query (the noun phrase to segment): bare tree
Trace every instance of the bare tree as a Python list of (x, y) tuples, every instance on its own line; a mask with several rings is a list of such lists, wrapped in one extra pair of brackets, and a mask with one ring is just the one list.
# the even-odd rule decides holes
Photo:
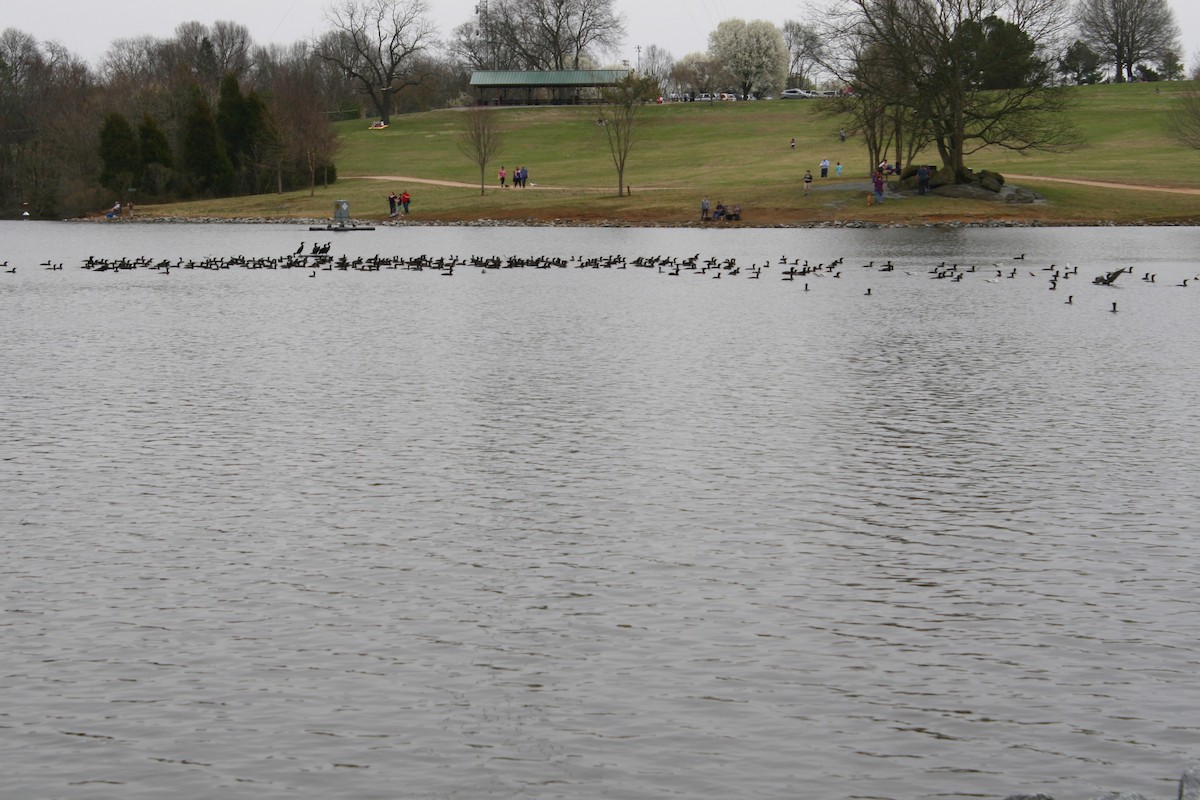
[(1178, 47), (1179, 30), (1167, 0), (1080, 0), (1078, 8), (1079, 25), (1084, 37), (1095, 51), (1114, 65), (1116, 81), (1133, 81), (1136, 64), (1141, 61), (1159, 61), (1168, 50)]
[(190, 21), (177, 25), (174, 36), (165, 52), (175, 87), (181, 89), (194, 83), (199, 86), (208, 102), (215, 106), (222, 76), (220, 63), (207, 26), (197, 21)]
[(708, 54), (696, 52), (685, 55), (677, 61), (672, 69), (672, 77), (676, 84), (691, 94), (713, 92), (728, 75), (718, 60)]
[(487, 166), (503, 143), (503, 134), (497, 125), (493, 112), (482, 106), (472, 106), (464, 110), (463, 127), (459, 142), (460, 150), (480, 168), (480, 194), (485, 195), (485, 175)]
[(1194, 92), (1189, 92), (1179, 95), (1178, 104), (1169, 115), (1167, 122), (1167, 130), (1176, 140), (1185, 146), (1195, 149), (1200, 150), (1200, 93)]
[(102, 114), (98, 107), (95, 77), (84, 62), (57, 43), (40, 43), (29, 35), (12, 28), (0, 32), (0, 207), (11, 208), (26, 202), (31, 213), (42, 215), (79, 213), (95, 203), (99, 189), (94, 179), (99, 174), (98, 135)]
[(336, 101), (325, 75), (325, 63), (315, 56), (307, 44), (300, 43), (287, 48), (260, 48), (255, 55), (255, 78), (257, 87), (263, 94), (272, 122), (268, 136), (256, 144), (256, 155), (264, 166), (269, 165), (273, 172), (276, 191), (281, 192), (291, 185), (299, 185), (298, 177), (302, 176), (311, 193), (315, 191), (317, 172), (333, 164), (338, 142), (326, 112)]
[(642, 74), (655, 80), (659, 88), (660, 95), (671, 80), (671, 72), (675, 62), (674, 57), (667, 51), (656, 45), (652, 44), (643, 49), (639, 59), (639, 67)]
[(495, 50), (495, 45), (488, 37), (484, 27), (473, 22), (465, 22), (454, 28), (449, 39), (445, 44), (446, 50), (451, 58), (473, 70), (485, 70), (497, 68), (499, 62)]
[(813, 26), (790, 20), (784, 23), (782, 33), (789, 55), (788, 77), (790, 87), (809, 88), (814, 85), (813, 74), (820, 61), (823, 50), (823, 44), (820, 33)]
[(631, 74), (615, 85), (601, 89), (600, 126), (606, 137), (617, 173), (619, 197), (625, 193), (624, 176), (629, 154), (637, 138), (640, 126), (640, 113), (646, 103), (652, 101), (657, 95), (657, 85), (653, 78)]
[(217, 21), (212, 26), (209, 36), (219, 72), (223, 76), (231, 73), (240, 80), (245, 77), (252, 66), (251, 55), (254, 44), (247, 26), (231, 21)]
[(321, 58), (334, 65), (368, 97), (383, 122), (389, 122), (392, 109), (392, 95), (403, 87), (417, 84), (421, 77), (411, 71), (414, 58), (433, 43), (435, 29), (427, 18), (423, 0), (338, 0), (327, 12), (327, 19), (334, 28), (315, 43), (315, 52)]
[(1051, 66), (1028, 31), (1038, 31), (1048, 38), (1062, 26), (1061, 1), (1046, 0), (1039, 6), (992, 0), (847, 0), (831, 19), (827, 37), (832, 45), (823, 65), (868, 102), (867, 109), (903, 105), (905, 117), (929, 126), (930, 141), (936, 146), (946, 174), (961, 183), (972, 179), (965, 165), (966, 156), (990, 146), (1017, 151), (1048, 150), (1073, 142), (1073, 131), (1061, 113), (1068, 100), (1062, 88), (1054, 84)]
[(880, 52), (881, 48), (871, 45), (857, 53), (855, 73), (868, 90), (839, 95), (835, 100), (823, 102), (819, 108), (821, 115), (837, 120), (848, 133), (862, 138), (867, 147), (867, 170), (873, 170), (878, 163), (894, 152), (893, 160), (903, 159), (903, 163), (910, 164), (917, 153), (932, 141), (930, 127), (922, 117), (911, 112), (915, 101), (905, 83), (888, 67), (886, 55)]
[(483, 41), (484, 51), (492, 57), (495, 66), (488, 64), (489, 68), (562, 70), (583, 68), (585, 60), (613, 51), (625, 35), (623, 18), (614, 9), (614, 0), (491, 0), (480, 5), (484, 8), (478, 33)]

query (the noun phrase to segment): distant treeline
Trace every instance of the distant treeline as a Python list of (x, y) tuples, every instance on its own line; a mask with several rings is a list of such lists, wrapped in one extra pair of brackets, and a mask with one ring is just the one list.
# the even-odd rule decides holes
[[(98, 211), (118, 201), (136, 203), (285, 191), (312, 187), (335, 180), (337, 139), (330, 122), (363, 116), (370, 104), (342, 71), (318, 54), (311, 43), (268, 47), (256, 46), (244, 25), (220, 21), (211, 26), (192, 21), (179, 25), (173, 38), (138, 37), (114, 41), (98, 67), (93, 67), (58, 43), (39, 41), (15, 28), (0, 32), (0, 216), (11, 219), (27, 209), (33, 217), (58, 218)], [(442, 72), (417, 86), (404, 88), (391, 99), (397, 108), (405, 111), (445, 104), (447, 96), (458, 94), (468, 78)]]

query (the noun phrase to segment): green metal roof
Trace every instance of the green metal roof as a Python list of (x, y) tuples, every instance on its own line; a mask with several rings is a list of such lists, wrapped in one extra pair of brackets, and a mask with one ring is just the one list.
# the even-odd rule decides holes
[(530, 88), (551, 87), (590, 87), (616, 84), (628, 76), (632, 70), (609, 70), (570, 70), (530, 71), (511, 70), (477, 71), (472, 74), (470, 85), (477, 87), (526, 87)]

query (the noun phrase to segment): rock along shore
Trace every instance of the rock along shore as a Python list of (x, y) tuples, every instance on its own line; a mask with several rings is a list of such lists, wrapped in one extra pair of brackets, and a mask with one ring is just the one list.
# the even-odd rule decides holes
[[(850, 219), (840, 220), (800, 221), (794, 223), (698, 222), (631, 221), (610, 219), (531, 218), (436, 221), (357, 220), (345, 228), (365, 227), (566, 227), (663, 228), (698, 229), (741, 228), (782, 229), (830, 229), (991, 228), (1118, 227), (1166, 227), (1193, 226), (1197, 222), (1190, 220), (1126, 223), (1109, 220), (1054, 221), (1034, 220), (950, 220), (878, 221)], [(115, 224), (219, 224), (324, 226), (334, 224), (328, 219), (304, 218), (141, 216), (133, 219), (112, 220), (97, 217), (63, 220), (69, 222)]]

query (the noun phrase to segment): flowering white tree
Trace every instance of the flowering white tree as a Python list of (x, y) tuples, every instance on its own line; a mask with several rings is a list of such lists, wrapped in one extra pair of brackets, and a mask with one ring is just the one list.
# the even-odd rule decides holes
[(789, 52), (779, 28), (772, 23), (762, 20), (746, 21), (739, 19), (730, 19), (721, 22), (709, 37), (709, 54), (716, 59), (738, 84), (743, 99), (747, 99), (753, 89), (762, 92), (779, 90), (785, 82), (790, 59)]

